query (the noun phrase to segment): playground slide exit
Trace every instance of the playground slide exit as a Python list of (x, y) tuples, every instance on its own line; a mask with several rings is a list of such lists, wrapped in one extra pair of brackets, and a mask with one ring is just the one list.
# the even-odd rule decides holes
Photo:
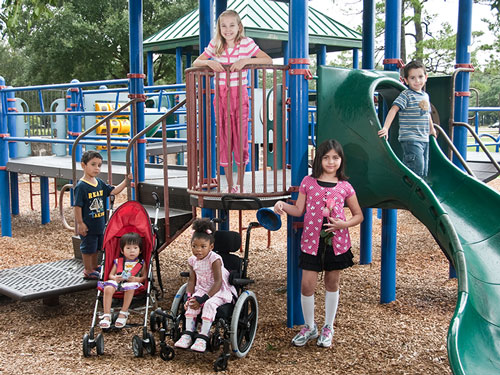
[(458, 295), (456, 307), (448, 330), (448, 357), (453, 374), (500, 374), (500, 278), (500, 194), (481, 182), (465, 174), (446, 158), (435, 139), (431, 137), (429, 175), (424, 181), (415, 175), (400, 162), (401, 150), (397, 141), (398, 125), (394, 122), (389, 143), (379, 138), (377, 132), (381, 127), (374, 103), (376, 92), (389, 106), (404, 87), (400, 82), (380, 72), (343, 69), (321, 66), (319, 70), (318, 91), (318, 143), (331, 137), (339, 140), (344, 146), (347, 172), (363, 207), (394, 208), (408, 210), (426, 226), (456, 270), (458, 279)]

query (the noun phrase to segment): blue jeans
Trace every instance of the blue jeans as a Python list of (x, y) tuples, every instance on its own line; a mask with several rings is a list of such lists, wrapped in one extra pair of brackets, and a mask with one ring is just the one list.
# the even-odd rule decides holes
[(423, 177), (427, 176), (428, 171), (429, 149), (429, 142), (413, 141), (400, 141), (403, 152), (403, 163), (410, 169), (419, 176)]

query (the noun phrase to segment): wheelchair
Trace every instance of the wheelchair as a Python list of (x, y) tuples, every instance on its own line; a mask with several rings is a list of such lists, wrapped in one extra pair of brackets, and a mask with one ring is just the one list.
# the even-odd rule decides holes
[[(258, 323), (258, 303), (255, 293), (247, 289), (254, 281), (247, 277), (248, 256), (249, 252), (251, 229), (261, 226), (255, 222), (251, 222), (248, 226), (243, 257), (233, 254), (241, 249), (241, 236), (238, 232), (218, 230), (215, 234), (214, 251), (222, 257), (224, 265), (230, 273), (229, 283), (235, 286), (238, 297), (233, 299), (233, 303), (228, 303), (219, 307), (214, 321), (212, 325), (207, 346), (207, 352), (215, 352), (222, 348), (222, 352), (214, 363), (214, 371), (222, 371), (227, 369), (228, 361), (232, 353), (239, 358), (245, 357), (250, 350), (254, 341)], [(185, 331), (185, 312), (184, 305), (187, 298), (186, 292), (187, 282), (178, 289), (169, 311), (157, 310), (152, 312), (150, 322), (152, 331), (159, 330), (160, 346), (160, 357), (164, 360), (172, 360), (175, 355), (174, 348), (166, 343), (166, 337), (170, 337), (175, 343)], [(181, 277), (189, 277), (189, 272), (182, 272)], [(200, 315), (197, 319), (197, 323), (201, 322)]]

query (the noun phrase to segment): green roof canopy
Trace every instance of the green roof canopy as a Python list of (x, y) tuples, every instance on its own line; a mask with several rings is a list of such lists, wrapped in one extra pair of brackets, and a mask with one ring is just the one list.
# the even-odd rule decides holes
[[(261, 49), (274, 58), (283, 56), (282, 49), (282, 41), (288, 41), (288, 15), (289, 5), (282, 2), (259, 0), (229, 0), (227, 8), (238, 12), (244, 25), (245, 35), (254, 39)], [(174, 54), (177, 47), (182, 47), (184, 52), (190, 52), (194, 55), (199, 55), (199, 9), (195, 9), (167, 27), (146, 39), (144, 43), (144, 51), (157, 53)], [(310, 54), (315, 54), (320, 45), (325, 45), (328, 52), (346, 50), (356, 48), (361, 48), (361, 34), (309, 6), (309, 36)]]

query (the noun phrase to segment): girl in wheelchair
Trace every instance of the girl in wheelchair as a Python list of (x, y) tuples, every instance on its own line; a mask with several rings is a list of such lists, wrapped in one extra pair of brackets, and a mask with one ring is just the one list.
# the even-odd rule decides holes
[[(214, 238), (215, 225), (207, 218), (195, 220), (193, 224), (193, 234), (191, 240), (192, 251), (193, 255), (188, 259), (189, 273), (189, 279), (186, 290), (187, 300), (185, 304), (186, 330), (174, 346), (180, 348), (189, 348), (194, 351), (202, 352), (206, 350), (209, 332), (216, 315), (217, 309), (221, 305), (232, 302), (233, 296), (238, 297), (235, 287), (229, 284), (229, 272), (224, 266), (221, 256), (213, 252), (215, 237)], [(197, 317), (201, 311), (202, 323), (199, 335), (195, 335)]]

